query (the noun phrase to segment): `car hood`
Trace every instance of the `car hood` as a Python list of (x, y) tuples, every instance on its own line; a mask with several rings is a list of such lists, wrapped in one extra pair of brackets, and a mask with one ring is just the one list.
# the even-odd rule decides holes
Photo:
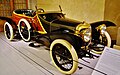
[(65, 18), (60, 18), (55, 20), (51, 23), (55, 23), (63, 25), (75, 27), (82, 22), (74, 20), (73, 19)]

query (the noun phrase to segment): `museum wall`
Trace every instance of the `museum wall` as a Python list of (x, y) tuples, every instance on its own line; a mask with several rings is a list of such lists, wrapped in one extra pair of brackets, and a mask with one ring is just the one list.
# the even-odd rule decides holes
[(37, 0), (37, 6), (42, 8), (46, 10), (59, 10), (59, 6), (60, 4), (62, 8), (64, 13), (66, 14), (66, 16), (74, 19), (82, 21), (91, 22), (102, 20), (104, 19), (104, 8), (105, 0), (98, 0), (100, 1), (96, 0)]
[(3, 31), (5, 21), (1, 20), (0, 21), (0, 32), (4, 32)]
[(105, 10), (104, 19), (107, 20), (114, 21), (112, 22), (116, 23), (117, 27), (119, 27), (120, 25), (120, 0), (105, 0)]
[(28, 8), (31, 9), (35, 10), (35, 6), (37, 5), (37, 0), (28, 0)]
[[(105, 0), (105, 7), (104, 20), (107, 20), (111, 21), (115, 23), (117, 27), (110, 27), (107, 29), (111, 36), (113, 40), (116, 40), (117, 36), (118, 35), (120, 35), (116, 32), (118, 32), (118, 27), (120, 27), (120, 0)], [(120, 40), (120, 39), (119, 38), (119, 40)]]

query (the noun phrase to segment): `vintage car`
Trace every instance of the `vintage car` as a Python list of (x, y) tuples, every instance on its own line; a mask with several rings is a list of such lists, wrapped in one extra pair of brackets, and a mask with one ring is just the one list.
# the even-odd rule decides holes
[[(21, 36), (22, 39), (27, 42), (33, 40), (39, 43), (41, 43), (50, 48), (50, 54), (52, 61), (56, 67), (59, 71), (65, 74), (71, 74), (75, 72), (78, 67), (78, 61), (79, 57), (81, 59), (84, 57), (94, 58), (92, 57), (98, 57), (94, 55), (90, 52), (101, 53), (103, 52), (104, 46), (106, 46), (110, 47), (111, 45), (111, 39), (107, 31), (106, 32), (106, 27), (110, 26), (114, 26), (115, 24), (111, 22), (107, 21), (102, 21), (91, 23), (82, 22), (71, 19), (65, 17), (65, 14), (62, 13), (62, 10), (58, 11), (46, 11), (40, 8), (36, 8), (36, 11), (29, 9), (18, 9), (13, 11), (12, 17), (11, 19), (9, 18), (2, 17), (3, 19), (7, 21), (4, 25), (4, 31), (5, 35), (8, 40), (12, 40), (16, 38)], [(41, 40), (41, 38), (44, 38), (44, 40)]]

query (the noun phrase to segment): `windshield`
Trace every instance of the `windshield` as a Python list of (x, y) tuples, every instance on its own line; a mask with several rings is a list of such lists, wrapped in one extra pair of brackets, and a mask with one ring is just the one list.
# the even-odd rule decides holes
[(59, 18), (64, 18), (64, 14), (62, 13), (47, 13), (43, 14), (39, 14), (39, 16), (40, 16), (44, 19), (50, 22), (54, 20), (61, 19)]

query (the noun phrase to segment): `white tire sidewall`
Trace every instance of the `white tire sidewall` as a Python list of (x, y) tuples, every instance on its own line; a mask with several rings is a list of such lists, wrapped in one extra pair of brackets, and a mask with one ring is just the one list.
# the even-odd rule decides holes
[(107, 31), (104, 32), (104, 33), (107, 39), (107, 47), (110, 47), (111, 45), (111, 38)]
[[(65, 74), (71, 74), (75, 72), (78, 67), (78, 57), (76, 51), (72, 45), (67, 41), (62, 39), (57, 39), (53, 41), (50, 47), (50, 56), (51, 58), (53, 63), (59, 71)], [(59, 68), (54, 61), (53, 57), (52, 56), (52, 49), (55, 44), (58, 44), (59, 43), (65, 46), (70, 52), (72, 56), (73, 60), (76, 60), (74, 61), (73, 62), (73, 66), (71, 70), (69, 71), (64, 71)]]
[[(14, 36), (13, 29), (11, 25), (9, 24), (11, 23), (5, 22), (4, 27), (4, 32), (5, 36), (9, 41), (13, 40)], [(10, 33), (10, 38), (7, 37), (5, 26), (7, 25), (9, 27)]]
[[(18, 23), (18, 28), (20, 35), (24, 41), (29, 41), (30, 39), (30, 31), (31, 27), (29, 23), (26, 19), (20, 19), (20, 21)], [(25, 39), (22, 34), (20, 28), (20, 23), (23, 22), (26, 24), (26, 25), (28, 29), (28, 39)]]

